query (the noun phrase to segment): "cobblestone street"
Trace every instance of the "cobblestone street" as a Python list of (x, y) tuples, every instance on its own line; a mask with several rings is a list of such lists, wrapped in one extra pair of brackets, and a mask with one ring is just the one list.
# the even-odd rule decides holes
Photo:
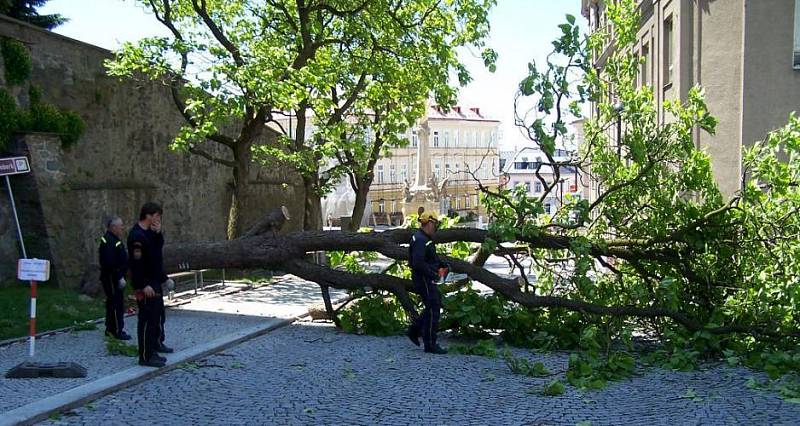
[[(52, 424), (320, 424), (435, 424), (572, 425), (587, 421), (593, 425), (612, 424), (754, 424), (787, 425), (800, 423), (800, 405), (783, 401), (775, 394), (747, 389), (744, 382), (755, 374), (747, 369), (716, 366), (690, 373), (640, 369), (636, 378), (611, 384), (602, 391), (580, 392), (568, 386), (565, 394), (554, 398), (538, 395), (539, 389), (552, 378), (533, 379), (512, 374), (501, 359), (459, 355), (434, 356), (425, 354), (402, 337), (384, 338), (343, 334), (326, 324), (301, 322), (271, 333), (76, 409), (48, 422)], [(565, 353), (533, 353), (519, 349), (516, 354), (543, 361), (552, 372), (565, 371), (568, 357)], [(698, 398), (683, 397), (691, 388)]]

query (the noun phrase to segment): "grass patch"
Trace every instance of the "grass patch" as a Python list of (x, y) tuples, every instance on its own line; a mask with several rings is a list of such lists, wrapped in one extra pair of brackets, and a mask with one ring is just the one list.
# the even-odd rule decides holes
[[(37, 332), (41, 332), (81, 324), (101, 317), (105, 315), (104, 301), (100, 299), (80, 299), (78, 291), (55, 288), (40, 284), (37, 297)], [(29, 322), (30, 288), (26, 285), (15, 284), (7, 287), (0, 287), (0, 340), (26, 336), (28, 332)], [(83, 329), (89, 326), (81, 325)]]

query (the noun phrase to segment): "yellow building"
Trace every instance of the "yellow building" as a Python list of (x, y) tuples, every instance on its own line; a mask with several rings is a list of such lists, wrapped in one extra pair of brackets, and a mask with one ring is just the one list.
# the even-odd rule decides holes
[(426, 117), (406, 134), (410, 142), (407, 147), (392, 149), (389, 156), (378, 161), (374, 170), (375, 176), (369, 195), (371, 211), (367, 218), (369, 225), (400, 224), (406, 215), (416, 213), (419, 206), (423, 206), (427, 209), (436, 209), (439, 214), (456, 213), (463, 217), (475, 217), (485, 214), (479, 203), (479, 183), (490, 188), (497, 188), (499, 160), (498, 153), (499, 128), (500, 122), (483, 116), (479, 108), (464, 108), (457, 106), (447, 112), (436, 106), (431, 106)]

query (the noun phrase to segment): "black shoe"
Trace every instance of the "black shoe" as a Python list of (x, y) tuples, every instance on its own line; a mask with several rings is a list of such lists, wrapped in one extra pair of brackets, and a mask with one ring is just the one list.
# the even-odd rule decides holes
[(437, 345), (431, 348), (425, 348), (424, 352), (428, 353), (437, 354), (447, 354), (448, 352), (447, 350)]
[(155, 352), (164, 353), (173, 353), (174, 351), (175, 350), (167, 346), (162, 343), (158, 348), (156, 348)]
[(144, 366), (159, 368), (165, 366), (165, 362), (161, 360), (154, 357), (148, 360), (139, 360), (139, 365)]
[(125, 341), (133, 339), (132, 338), (130, 335), (123, 331), (115, 338)]
[(409, 328), (406, 334), (409, 339), (414, 344), (417, 346), (420, 346), (419, 337), (419, 332), (414, 330), (411, 328)]
[(153, 353), (150, 359), (154, 359), (166, 363), (167, 359), (166, 357), (161, 356), (156, 353)]

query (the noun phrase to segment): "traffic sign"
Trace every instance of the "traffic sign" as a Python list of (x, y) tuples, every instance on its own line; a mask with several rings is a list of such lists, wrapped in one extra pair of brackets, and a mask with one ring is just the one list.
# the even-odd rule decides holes
[(8, 157), (6, 158), (0, 158), (0, 176), (3, 176), (19, 174), (29, 173), (30, 171), (29, 163), (27, 157)]
[(43, 282), (48, 281), (50, 273), (50, 263), (48, 260), (38, 259), (19, 259), (18, 264), (18, 279), (24, 281), (32, 281)]

